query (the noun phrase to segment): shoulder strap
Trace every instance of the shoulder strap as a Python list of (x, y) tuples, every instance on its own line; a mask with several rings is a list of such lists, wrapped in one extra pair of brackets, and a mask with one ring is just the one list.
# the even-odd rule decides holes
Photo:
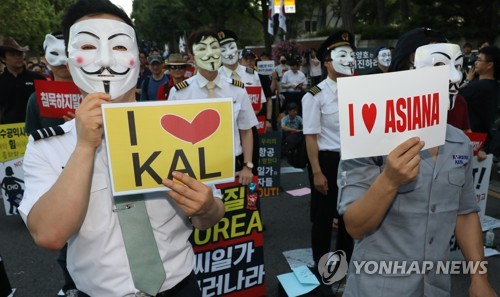
[(233, 79), (231, 82), (231, 84), (236, 86), (239, 87), (244, 88), (244, 85), (241, 81)]
[(320, 89), (317, 85), (313, 87), (308, 90), (309, 94), (310, 93), (314, 96), (320, 92), (321, 92), (321, 87)]
[(55, 127), (51, 127), (39, 129), (31, 133), (31, 135), (34, 139), (36, 141), (42, 139), (47, 138), (58, 135), (62, 135), (66, 133), (65, 132), (61, 126), (53, 126)]
[(178, 91), (188, 87), (189, 85), (189, 83), (185, 81), (181, 81), (183, 82), (180, 82), (174, 85), (175, 89)]

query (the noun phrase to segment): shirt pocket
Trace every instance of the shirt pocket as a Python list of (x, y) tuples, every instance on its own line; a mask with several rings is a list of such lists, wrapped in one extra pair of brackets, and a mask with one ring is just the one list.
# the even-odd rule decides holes
[(333, 104), (333, 102), (328, 102), (328, 103), (323, 105), (321, 108), (321, 113), (326, 116), (332, 115), (336, 113), (338, 113), (338, 106), (337, 104)]
[(86, 214), (85, 219), (81, 227), (81, 231), (96, 231), (105, 228), (109, 226), (108, 219), (111, 216), (112, 208), (111, 194), (108, 188), (107, 179), (104, 173), (97, 173), (93, 175), (92, 180), (89, 203)]

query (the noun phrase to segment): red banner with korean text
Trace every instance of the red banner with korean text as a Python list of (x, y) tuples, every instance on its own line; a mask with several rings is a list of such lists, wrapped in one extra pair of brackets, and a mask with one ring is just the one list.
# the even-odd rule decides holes
[(254, 110), (255, 111), (259, 111), (261, 107), (261, 100), (262, 88), (259, 86), (245, 86), (246, 91), (249, 96), (251, 100), (252, 106)]
[[(224, 296), (228, 297), (265, 296), (263, 242), (263, 230), (260, 215), (260, 205), (257, 188), (251, 189), (247, 186), (243, 186), (236, 182), (217, 185), (216, 187), (221, 190), (226, 212), (220, 222), (211, 228), (203, 231), (194, 229), (191, 239), (193, 243), (196, 258), (194, 270), (203, 296)], [(257, 177), (254, 177), (254, 185), (257, 186)]]
[(258, 123), (257, 130), (258, 134), (265, 134), (266, 132), (266, 116), (264, 115), (260, 115), (262, 116), (257, 116)]
[(61, 118), (69, 112), (74, 113), (83, 99), (79, 89), (73, 82), (38, 80), (34, 80), (37, 100), (41, 116), (51, 118)]
[(479, 151), (484, 145), (485, 141), (487, 137), (487, 133), (486, 133), (466, 132), (465, 133), (469, 138), (473, 145), (473, 155), (476, 156)]

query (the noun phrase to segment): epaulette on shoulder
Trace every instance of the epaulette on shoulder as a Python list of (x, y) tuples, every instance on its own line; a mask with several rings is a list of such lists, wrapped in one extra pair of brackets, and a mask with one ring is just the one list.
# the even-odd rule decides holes
[(189, 83), (185, 82), (187, 81), (184, 81), (180, 82), (174, 85), (175, 89), (178, 91), (185, 88), (189, 86)]
[(318, 94), (320, 91), (321, 93), (321, 88), (317, 87), (319, 86), (315, 86), (311, 88), (307, 91), (310, 93), (314, 96)]
[(31, 133), (31, 135), (34, 139), (36, 141), (42, 139), (48, 138), (53, 136), (66, 134), (65, 133), (65, 132), (61, 126), (53, 126), (55, 127), (51, 127), (39, 129)]
[(238, 80), (234, 80), (234, 78), (231, 82), (231, 84), (232, 84), (239, 87), (244, 88), (244, 86), (243, 82), (242, 82)]
[(250, 74), (254, 74), (255, 71), (254, 70), (250, 68), (246, 68), (246, 72)]

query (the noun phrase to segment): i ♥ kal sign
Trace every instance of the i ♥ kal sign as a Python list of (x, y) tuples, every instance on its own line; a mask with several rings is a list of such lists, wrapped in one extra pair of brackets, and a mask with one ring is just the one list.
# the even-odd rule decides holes
[(121, 195), (159, 191), (166, 191), (161, 181), (165, 178), (171, 178), (172, 171), (180, 171), (206, 184), (215, 184), (234, 181), (234, 150), (232, 98), (211, 99), (168, 101), (155, 101), (128, 103), (114, 103), (102, 105), (105, 135), (113, 191), (113, 195)]
[(341, 145), (341, 155), (343, 160), (355, 158), (387, 155), (398, 145), (411, 137), (418, 136), (425, 142), (425, 149), (444, 144), (449, 101), (448, 86), (449, 66), (439, 66), (391, 73), (341, 78), (337, 79), (338, 89), (339, 112)]

